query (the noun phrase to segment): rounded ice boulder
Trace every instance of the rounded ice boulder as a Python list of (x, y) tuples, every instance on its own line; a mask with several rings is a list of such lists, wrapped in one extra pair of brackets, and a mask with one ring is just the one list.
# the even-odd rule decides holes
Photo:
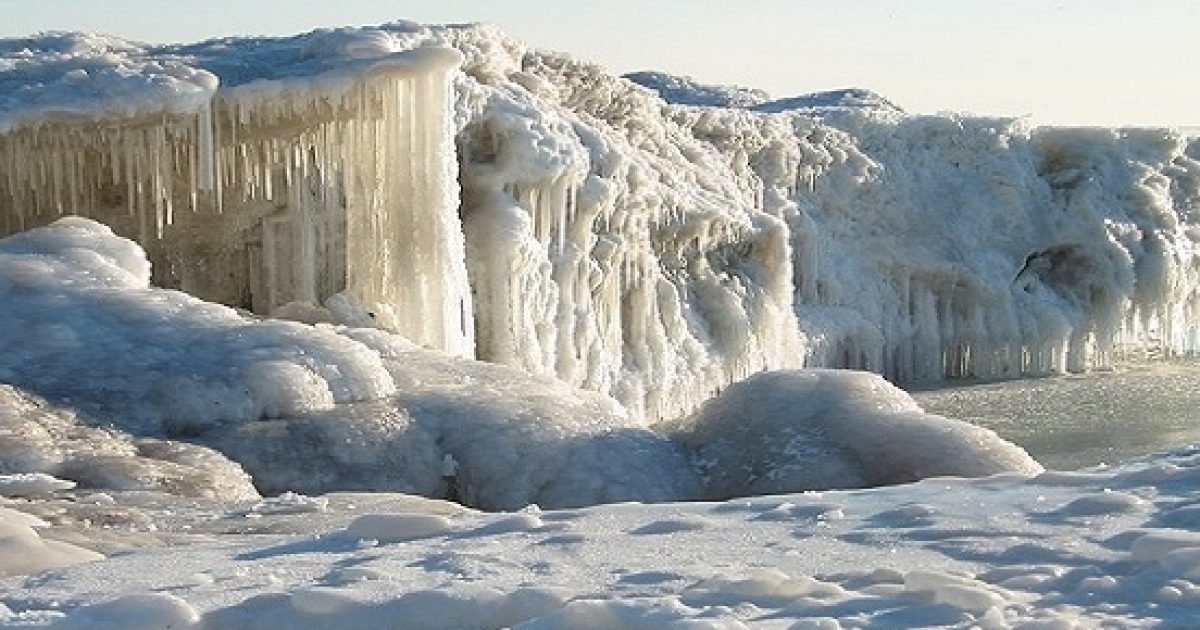
[(991, 431), (965, 422), (925, 413), (908, 394), (875, 374), (845, 370), (809, 369), (760, 373), (735, 384), (687, 418), (672, 422), (666, 427), (675, 439), (691, 448), (711, 499), (823, 489), (865, 487), (909, 482), (936, 476), (980, 477), (1007, 472), (1034, 475), (1043, 468), (1020, 447), (1004, 440)]

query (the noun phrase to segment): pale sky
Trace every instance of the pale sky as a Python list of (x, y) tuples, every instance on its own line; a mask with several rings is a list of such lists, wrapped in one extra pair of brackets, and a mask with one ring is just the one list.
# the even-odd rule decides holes
[(1200, 126), (1200, 0), (644, 0), (640, 1), (564, 0), (206, 0), (202, 2), (166, 0), (0, 0), (0, 37), (17, 37), (48, 30), (94, 30), (148, 42), (191, 41), (225, 35), (288, 35), (320, 27), (371, 24), (400, 19), (439, 23), (486, 21), (533, 47), (563, 51), (622, 72), (650, 69), (692, 76), (704, 82), (759, 87), (778, 97), (841, 87), (863, 87), (875, 90), (912, 112), (965, 111), (988, 115), (1031, 116), (1035, 121), (1058, 124)]

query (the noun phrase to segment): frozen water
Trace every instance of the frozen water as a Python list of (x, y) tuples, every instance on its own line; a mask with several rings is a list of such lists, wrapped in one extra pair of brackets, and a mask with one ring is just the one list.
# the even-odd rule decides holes
[(1200, 393), (1195, 384), (1200, 381), (1200, 365), (1193, 361), (1130, 361), (1122, 363), (1117, 369), (1061, 377), (1005, 382), (956, 384), (912, 391), (914, 397), (927, 411), (965, 420), (992, 430), (1027, 449), (1038, 461), (1050, 468), (1068, 470), (1101, 464), (1112, 464), (1171, 448), (1175, 445), (1200, 442)]
[[(1126, 351), (1195, 352), (1200, 143), (1168, 130), (1031, 129), (1018, 121), (905, 115), (872, 94), (852, 92), (781, 101), (782, 113), (675, 105), (594, 65), (529, 50), (488, 27), (403, 24), (150, 48), (101, 36), (53, 35), (0, 45), (0, 206), (5, 231), (50, 222), (61, 213), (109, 210), (117, 231), (76, 216), (0, 240), (0, 627), (420, 628), (1190, 627), (1198, 625), (1197, 454), (1193, 448), (1087, 473), (1038, 472), (1040, 466), (996, 434), (926, 412), (876, 375), (821, 370), (771, 371), (808, 365), (866, 368), (903, 381), (1057, 374), (1111, 365)], [(227, 306), (150, 285), (153, 279), (317, 324), (254, 318)], [(337, 492), (376, 489), (427, 494), (494, 510), (521, 511), (489, 516), (452, 504), (395, 494)], [(267, 275), (258, 305), (221, 274)], [(177, 257), (188, 242), (220, 246), (209, 267)], [(805, 493), (687, 504), (670, 501), (752, 492)], [(327, 323), (382, 324), (413, 340)], [(815, 490), (938, 477), (870, 491)], [(337, 252), (368, 233), (373, 249)], [(469, 362), (419, 345), (507, 364)], [(652, 429), (663, 417), (679, 443)], [(130, 81), (106, 81), (106, 72), (129, 73)]]

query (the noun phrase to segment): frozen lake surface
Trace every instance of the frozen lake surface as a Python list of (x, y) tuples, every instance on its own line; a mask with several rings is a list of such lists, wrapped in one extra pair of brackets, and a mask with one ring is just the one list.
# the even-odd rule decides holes
[(927, 411), (964, 420), (993, 429), (1003, 437), (1024, 447), (1048, 469), (1075, 469), (1105, 463), (1109, 464), (1200, 441), (1200, 362), (1193, 360), (1165, 362), (1126, 362), (1113, 371), (1037, 379), (952, 385), (910, 392)]

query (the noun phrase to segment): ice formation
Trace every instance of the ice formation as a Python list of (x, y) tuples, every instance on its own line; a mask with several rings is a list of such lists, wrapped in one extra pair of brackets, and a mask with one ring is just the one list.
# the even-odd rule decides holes
[[(448, 116), (449, 78), (462, 57), (452, 50), (433, 47), (402, 51), (381, 48), (371, 37), (333, 31), (292, 42), (279, 42), (256, 74), (244, 75), (227, 68), (245, 63), (251, 42), (232, 48), (215, 41), (209, 50), (155, 50), (105, 37), (71, 34), (4, 42), (0, 86), (11, 88), (0, 106), (0, 198), (5, 199), (0, 229), (8, 233), (49, 222), (64, 212), (94, 217), (144, 244), (155, 261), (155, 283), (265, 314), (295, 302), (318, 304), (344, 294), (376, 323), (461, 356), (473, 354), (470, 298), (466, 282), (452, 153), (452, 122)], [(222, 69), (221, 79), (198, 64)]]
[[(241, 498), (300, 491), (312, 494), (346, 490), (396, 491), (452, 499), (480, 508), (514, 510), (530, 504), (561, 508), (609, 502), (690, 500), (706, 495), (693, 459), (737, 472), (774, 463), (780, 472), (773, 484), (711, 482), (707, 495), (897, 483), (935, 474), (980, 475), (1002, 472), (1033, 473), (1032, 463), (1008, 453), (1020, 451), (989, 433), (925, 417), (906, 395), (865, 374), (775, 373), (751, 381), (778, 391), (773, 395), (738, 396), (751, 383), (708, 406), (702, 419), (673, 428), (677, 442), (646, 427), (611, 398), (543, 376), (421, 348), (399, 336), (374, 328), (349, 328), (253, 318), (183, 293), (149, 286), (149, 264), (139, 246), (88, 218), (69, 217), (0, 240), (0, 359), (0, 489), (13, 495), (48, 494), (67, 489), (169, 492), (179, 496)], [(798, 463), (789, 450), (806, 435), (823, 432), (837, 409), (837, 447)], [(907, 466), (934, 440), (959, 452), (942, 466)], [(878, 413), (898, 399), (907, 415)], [(820, 383), (824, 398), (813, 395), (813, 387), (787, 387), (792, 383)], [(795, 471), (804, 467), (829, 469), (821, 475)], [(796, 409), (789, 417), (778, 416), (780, 406)], [(902, 432), (906, 439), (875, 439)]]
[[(525, 216), (540, 217), (565, 168), (587, 173), (575, 199), (583, 210), (593, 188), (604, 191), (599, 217), (553, 213), (571, 222), (560, 231), (575, 238), (575, 249), (525, 228), (543, 247), (521, 246), (512, 286), (519, 307), (558, 313), (557, 353), (547, 353), (543, 334), (509, 339), (495, 352), (493, 328), (479, 325), (479, 355), (536, 370), (539, 365), (574, 383), (608, 392), (648, 417), (678, 417), (726, 385), (754, 371), (806, 365), (868, 369), (900, 382), (1049, 374), (1111, 366), (1117, 353), (1139, 348), (1162, 356), (1197, 350), (1197, 205), (1200, 200), (1200, 165), (1196, 141), (1167, 130), (1032, 128), (1020, 121), (954, 116), (909, 116), (877, 96), (859, 91), (780, 101), (775, 113), (669, 104), (590, 65), (560, 56), (528, 52), (513, 79), (529, 94), (506, 88), (508, 106), (472, 115), (460, 137), (467, 243), (481, 222), (471, 215), (517, 202)], [(636, 287), (620, 276), (620, 309), (582, 299), (572, 287), (580, 276), (578, 257), (590, 265), (591, 284), (603, 290), (611, 242), (620, 243), (623, 263), (657, 284), (657, 308), (647, 308)], [(621, 312), (621, 344), (607, 343), (602, 323), (591, 333), (588, 312), (601, 322), (605, 312)], [(577, 358), (599, 345), (608, 359), (588, 362), (588, 373), (576, 371)], [(685, 103), (703, 101), (708, 91), (682, 98), (683, 82), (666, 95)], [(481, 308), (476, 318), (485, 324), (497, 311)], [(504, 336), (532, 327), (500, 326)], [(488, 264), (487, 276), (511, 269)]]
[(710, 499), (783, 493), (809, 489), (868, 487), (908, 482), (935, 476), (975, 476), (1014, 472), (1032, 475), (1043, 470), (1024, 450), (998, 437), (994, 432), (960, 421), (925, 413), (910, 396), (876, 375), (846, 370), (802, 370), (760, 373), (736, 384), (702, 405), (694, 416), (669, 423), (669, 428), (681, 442), (691, 447)]
[(2, 80), (14, 95), (0, 103), (0, 194), (4, 231), (49, 221), (61, 211), (95, 214), (148, 247), (158, 282), (222, 302), (303, 319), (374, 323), (436, 348), (505, 364), (614, 396), (646, 421), (685, 415), (723, 387), (763, 369), (815, 366), (864, 368), (903, 382), (964, 376), (1009, 377), (1106, 367), (1126, 347), (1177, 355), (1197, 350), (1196, 212), (1200, 197), (1198, 141), (1167, 130), (1035, 129), (1019, 121), (957, 116), (911, 116), (864, 89), (767, 102), (754, 94), (651, 73), (633, 77), (661, 89), (663, 96), (567, 56), (529, 51), (486, 25), (430, 27), (402, 22), (375, 27), (318, 31), (285, 39), (234, 39), (152, 48), (95, 36), (63, 35), (4, 42)]

